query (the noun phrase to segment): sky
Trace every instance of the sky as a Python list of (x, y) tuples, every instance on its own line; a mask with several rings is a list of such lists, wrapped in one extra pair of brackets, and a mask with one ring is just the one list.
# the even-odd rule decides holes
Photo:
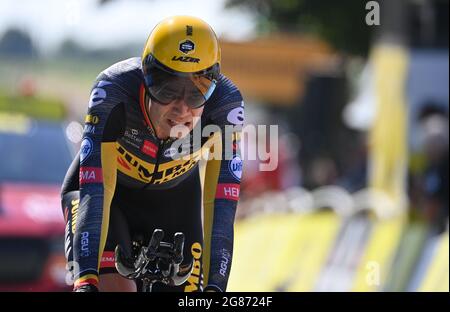
[(236, 10), (223, 10), (225, 0), (118, 0), (100, 7), (97, 0), (0, 0), (0, 38), (11, 25), (29, 32), (38, 47), (44, 52), (51, 52), (57, 49), (60, 43), (70, 37), (84, 46), (94, 48), (107, 48), (130, 43), (144, 42), (153, 27), (162, 19), (168, 16), (181, 14), (198, 16), (203, 19), (211, 25), (219, 37), (231, 40), (244, 40), (252, 37), (254, 33), (254, 17), (249, 13)]

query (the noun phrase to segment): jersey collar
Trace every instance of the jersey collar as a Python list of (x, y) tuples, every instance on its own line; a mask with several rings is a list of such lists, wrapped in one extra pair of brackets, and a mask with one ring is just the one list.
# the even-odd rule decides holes
[(152, 133), (152, 134), (156, 136), (156, 132), (151, 122), (147, 108), (147, 104), (149, 100), (149, 98), (147, 95), (145, 85), (143, 82), (140, 87), (140, 95), (139, 99), (141, 110), (145, 120), (146, 124)]

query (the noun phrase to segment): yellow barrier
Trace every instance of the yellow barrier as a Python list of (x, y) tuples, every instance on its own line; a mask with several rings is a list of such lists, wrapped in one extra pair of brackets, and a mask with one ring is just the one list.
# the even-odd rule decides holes
[(406, 204), (405, 183), (405, 178), (407, 159), (407, 109), (404, 91), (409, 59), (408, 51), (400, 46), (384, 44), (374, 46), (371, 58), (373, 62), (375, 74), (376, 106), (377, 113), (370, 133), (369, 186), (387, 193), (395, 203), (394, 208), (399, 210)]
[(395, 218), (386, 220), (376, 220), (373, 225), (372, 232), (366, 246), (360, 263), (357, 270), (352, 289), (352, 291), (381, 291), (386, 281), (398, 246), (401, 238), (402, 231), (406, 223), (406, 216), (402, 215)]
[(236, 225), (235, 236), (235, 245), (233, 263), (228, 287), (228, 291), (312, 291), (317, 277), (331, 247), (340, 225), (340, 219), (332, 212), (325, 211), (308, 214), (296, 214), (288, 213), (257, 216), (240, 222)]
[(419, 291), (430, 292), (438, 291), (441, 292), (449, 292), (449, 232), (447, 231), (446, 233), (442, 234), (440, 238), (433, 258), (429, 265), (423, 282), (419, 290)]

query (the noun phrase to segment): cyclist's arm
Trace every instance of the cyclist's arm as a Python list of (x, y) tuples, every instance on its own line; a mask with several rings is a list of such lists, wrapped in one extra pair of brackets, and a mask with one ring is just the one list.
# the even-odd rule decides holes
[[(225, 292), (231, 267), (233, 247), (234, 218), (239, 197), (240, 181), (242, 169), (242, 162), (240, 156), (240, 137), (241, 131), (237, 128), (242, 127), (244, 107), (240, 93), (233, 95), (233, 102), (221, 106), (214, 116), (213, 124), (219, 125), (222, 129), (219, 139), (221, 143), (220, 159), (212, 159), (207, 162), (205, 175), (204, 204), (204, 269), (206, 290), (211, 289)], [(224, 129), (228, 126), (237, 126), (234, 132), (227, 133)], [(229, 136), (227, 141), (225, 135)]]
[(99, 265), (105, 244), (108, 231), (109, 211), (116, 184), (116, 139), (124, 132), (123, 96), (118, 88), (110, 82), (100, 79), (92, 90), (80, 154), (80, 204), (76, 221), (76, 229), (74, 238), (75, 288), (88, 284), (97, 285)]

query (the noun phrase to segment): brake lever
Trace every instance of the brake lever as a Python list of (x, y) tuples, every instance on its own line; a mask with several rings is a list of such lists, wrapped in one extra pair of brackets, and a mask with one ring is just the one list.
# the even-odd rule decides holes
[(120, 275), (124, 276), (124, 277), (129, 279), (133, 279), (137, 278), (140, 272), (139, 272), (135, 266), (135, 262), (134, 261), (131, 257), (126, 257), (125, 253), (120, 245), (117, 245), (115, 249), (115, 266)]
[(164, 235), (163, 230), (159, 229), (155, 229), (153, 233), (148, 247), (142, 247), (138, 255), (134, 261), (131, 257), (127, 257), (124, 251), (120, 245), (117, 245), (115, 249), (115, 265), (118, 272), (123, 276), (129, 279), (135, 279), (146, 273), (146, 267), (149, 262), (154, 261), (157, 255), (157, 251), (160, 244)]
[(149, 261), (154, 261), (156, 257), (158, 249), (164, 236), (164, 231), (161, 229), (155, 229), (153, 233), (148, 246), (146, 250), (145, 251), (145, 255)]
[(174, 234), (174, 246), (173, 251), (174, 249), (174, 263), (177, 264), (181, 264), (183, 260), (183, 254), (185, 237), (183, 233), (182, 232), (178, 232)]
[(165, 281), (166, 284), (172, 286), (178, 286), (184, 283), (189, 278), (192, 273), (194, 266), (195, 261), (196, 260), (192, 259), (191, 263), (182, 267), (181, 264), (184, 259), (183, 255), (185, 235), (181, 232), (174, 233), (174, 241), (173, 246), (171, 251), (172, 255), (171, 262), (168, 270), (163, 273), (166, 278)]

